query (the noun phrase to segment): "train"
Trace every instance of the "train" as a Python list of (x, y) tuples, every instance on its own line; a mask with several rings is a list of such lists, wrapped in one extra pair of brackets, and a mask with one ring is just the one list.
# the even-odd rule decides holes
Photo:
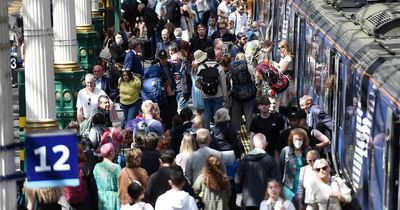
[(312, 96), (314, 103), (319, 105), (332, 117), (333, 123), (332, 145), (331, 143), (332, 164), (337, 174), (344, 178), (353, 191), (353, 199), (362, 209), (379, 210), (383, 209), (392, 210), (400, 209), (399, 179), (400, 159), (400, 22), (400, 4), (391, 2), (354, 0), (265, 0), (255, 2), (253, 9), (254, 17), (264, 23), (263, 29), (264, 38), (272, 40), (275, 44), (273, 57), (278, 59), (277, 43), (281, 40), (287, 40), (292, 47), (294, 67), (291, 83), (295, 91), (291, 96), (296, 101), (305, 94)]

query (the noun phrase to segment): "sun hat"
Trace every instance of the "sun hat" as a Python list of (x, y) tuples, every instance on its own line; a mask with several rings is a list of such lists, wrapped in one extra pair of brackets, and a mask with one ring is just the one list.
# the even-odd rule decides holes
[(101, 156), (106, 157), (110, 155), (114, 150), (114, 145), (111, 143), (107, 143), (103, 145), (102, 145), (100, 149), (100, 152)]
[(205, 59), (206, 61), (207, 55), (208, 54), (200, 50), (196, 50), (194, 53), (194, 63), (197, 64), (202, 63)]

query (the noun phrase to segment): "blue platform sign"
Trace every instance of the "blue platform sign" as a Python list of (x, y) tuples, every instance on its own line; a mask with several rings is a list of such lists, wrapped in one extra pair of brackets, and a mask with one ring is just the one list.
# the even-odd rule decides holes
[(29, 188), (48, 187), (71, 186), (79, 186), (78, 158), (77, 143), (77, 134), (72, 131), (64, 131), (59, 130), (55, 131), (50, 131), (27, 134), (25, 140), (26, 146), (25, 150), (26, 158), (26, 172), (28, 181), (26, 186)]

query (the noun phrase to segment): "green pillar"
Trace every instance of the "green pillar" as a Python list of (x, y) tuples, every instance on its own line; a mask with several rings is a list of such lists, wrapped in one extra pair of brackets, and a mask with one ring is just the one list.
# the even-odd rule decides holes
[(77, 71), (65, 71), (61, 72), (57, 70), (55, 74), (56, 102), (56, 115), (58, 124), (61, 129), (65, 129), (69, 122), (76, 121), (76, 105), (77, 95), (80, 89), (83, 87), (82, 82), (84, 78), (85, 73), (82, 69)]
[[(92, 12), (92, 22), (94, 29), (94, 30), (96, 33), (96, 42), (94, 47), (94, 51), (95, 55), (99, 55), (103, 47), (104, 33), (104, 29), (103, 16), (101, 16), (99, 12), (95, 13)], [(97, 61), (96, 62), (97, 64)]]
[(113, 0), (114, 2), (114, 9), (115, 7), (114, 11), (115, 31), (118, 32), (120, 31), (121, 12), (121, 4), (120, 0)]
[[(100, 43), (96, 40), (98, 39), (96, 31), (90, 30), (92, 31), (80, 31), (77, 29), (78, 51), (78, 62), (82, 70), (87, 73), (87, 72), (91, 71), (92, 67), (97, 63), (99, 52), (98, 48), (100, 47), (96, 45)], [(100, 48), (101, 50), (102, 46), (102, 44)]]
[[(22, 143), (26, 142), (25, 141), (25, 132), (24, 130), (26, 122), (26, 110), (25, 89), (25, 75), (24, 68), (20, 68), (16, 70), (18, 71), (18, 86), (19, 106), (19, 141)], [(19, 153), (20, 151), (20, 169), (24, 171), (25, 171), (25, 167), (24, 163), (25, 157), (25, 153), (24, 148), (20, 148)]]
[(104, 0), (105, 2), (105, 27), (105, 31), (107, 31), (110, 29), (114, 30), (115, 32), (119, 32), (120, 30), (121, 10), (121, 5), (120, 0)]

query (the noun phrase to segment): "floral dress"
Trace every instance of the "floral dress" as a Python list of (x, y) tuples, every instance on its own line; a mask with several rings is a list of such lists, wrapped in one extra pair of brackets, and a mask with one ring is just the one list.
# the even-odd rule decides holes
[(96, 164), (93, 172), (95, 180), (97, 185), (98, 191), (98, 204), (99, 210), (120, 210), (120, 201), (118, 195), (118, 177), (122, 168), (117, 164), (105, 161), (101, 162)]

